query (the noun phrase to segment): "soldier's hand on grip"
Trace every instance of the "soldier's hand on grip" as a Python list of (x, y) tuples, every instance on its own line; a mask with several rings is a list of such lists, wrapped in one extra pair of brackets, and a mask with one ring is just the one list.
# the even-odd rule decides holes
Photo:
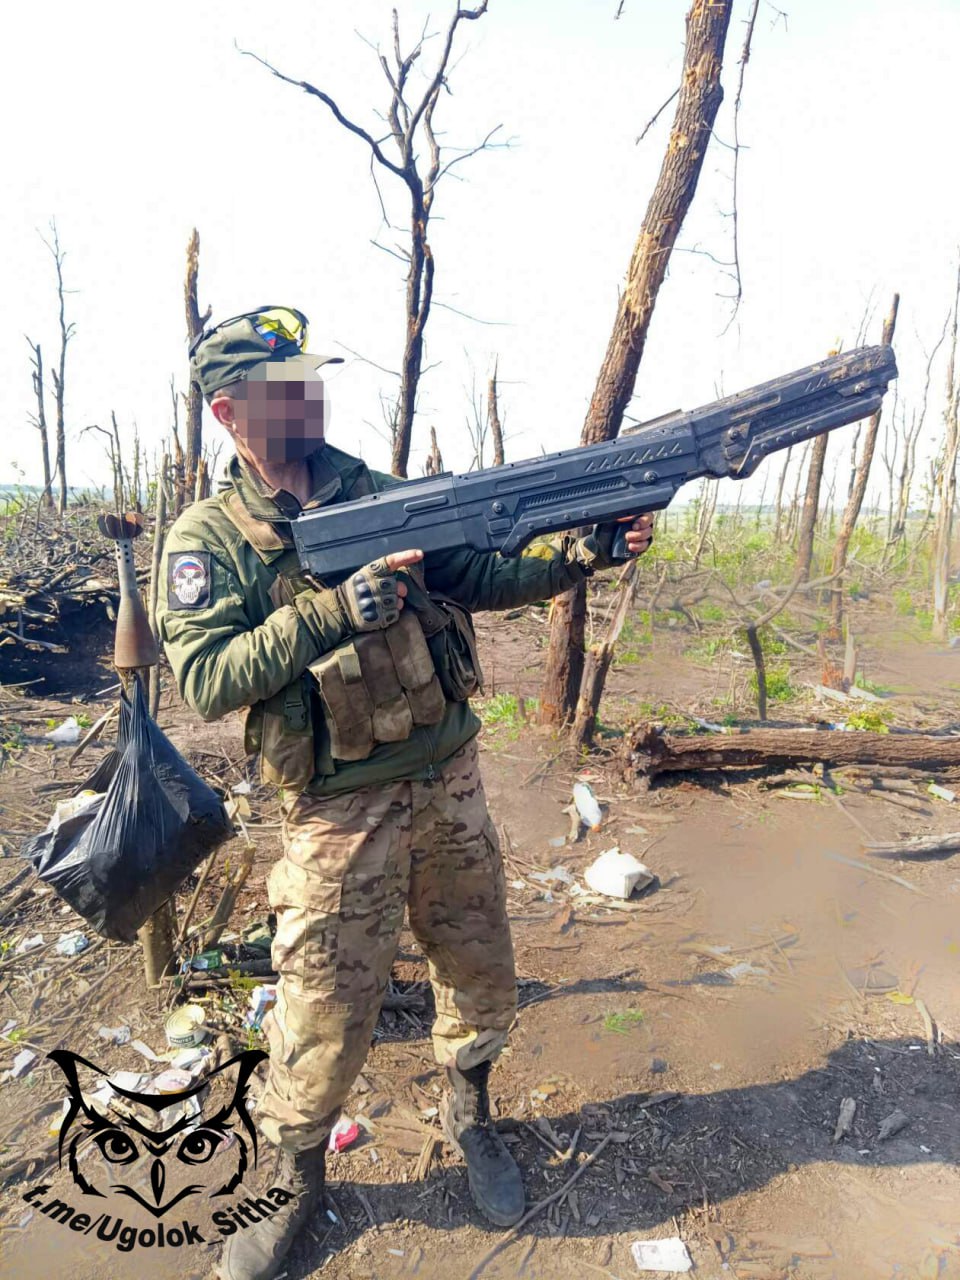
[(366, 565), (349, 576), (336, 590), (341, 609), (354, 631), (360, 632), (377, 630), (390, 626), (398, 620), (407, 590), (405, 584), (397, 578), (397, 570), (422, 560), (423, 552), (419, 550), (408, 550), (389, 555)]

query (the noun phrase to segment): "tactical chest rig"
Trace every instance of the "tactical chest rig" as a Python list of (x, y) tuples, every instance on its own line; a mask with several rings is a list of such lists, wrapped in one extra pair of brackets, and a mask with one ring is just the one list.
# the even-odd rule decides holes
[[(262, 781), (293, 790), (303, 789), (316, 773), (333, 774), (339, 762), (364, 761), (378, 745), (406, 741), (416, 726), (435, 725), (443, 719), (447, 701), (464, 701), (483, 684), (469, 611), (447, 597), (427, 591), (421, 565), (403, 571), (408, 591), (398, 622), (383, 630), (356, 634), (313, 662), (302, 676), (275, 695), (249, 708), (245, 729), (245, 750), (259, 755)], [(291, 603), (297, 593), (318, 584), (304, 576), (289, 533), (281, 526), (253, 517), (235, 489), (219, 496), (224, 512), (275, 578), (268, 592), (274, 610)]]

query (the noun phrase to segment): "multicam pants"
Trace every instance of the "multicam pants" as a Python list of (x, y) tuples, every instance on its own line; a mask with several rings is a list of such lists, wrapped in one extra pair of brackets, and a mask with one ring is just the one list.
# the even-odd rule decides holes
[(267, 1085), (257, 1113), (261, 1131), (272, 1142), (297, 1152), (322, 1143), (367, 1055), (407, 907), (411, 929), (427, 958), (437, 1009), (432, 1041), (437, 1062), (466, 1068), (499, 1055), (516, 1012), (516, 983), (500, 852), (478, 769), (476, 740), (469, 741), (432, 780), (386, 784), (328, 798), (299, 795), (286, 812), (283, 856), (270, 873), (267, 893), (278, 920), (272, 960), (280, 976), (276, 1006), (264, 1021), (271, 1052)]

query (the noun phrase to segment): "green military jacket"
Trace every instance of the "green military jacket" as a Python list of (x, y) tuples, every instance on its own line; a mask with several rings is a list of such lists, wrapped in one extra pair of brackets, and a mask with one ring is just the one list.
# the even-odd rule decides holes
[[(322, 796), (395, 780), (428, 777), (478, 731), (480, 722), (467, 701), (448, 701), (440, 723), (416, 726), (405, 741), (378, 744), (368, 758), (350, 762), (333, 760), (323, 746), (322, 710), (308, 666), (348, 637), (347, 623), (334, 609), (318, 628), (308, 629), (298, 611), (277, 589), (279, 574), (295, 582), (296, 567), (288, 523), (304, 509), (291, 493), (270, 490), (236, 456), (230, 463), (225, 491), (186, 508), (168, 533), (165, 546), (166, 590), (161, 589), (157, 613), (159, 632), (182, 698), (207, 721), (215, 720), (232, 711), (247, 709), (246, 746), (260, 754), (263, 778)], [(463, 549), (427, 554), (422, 566), (427, 591), (441, 593), (469, 610), (502, 610), (543, 600), (575, 585), (586, 576), (566, 540), (558, 547), (538, 546), (535, 551), (513, 559)], [(308, 458), (314, 491), (307, 508), (358, 498), (396, 484), (396, 478), (370, 470), (365, 463), (327, 444)], [(285, 758), (308, 735), (312, 775), (292, 784)]]

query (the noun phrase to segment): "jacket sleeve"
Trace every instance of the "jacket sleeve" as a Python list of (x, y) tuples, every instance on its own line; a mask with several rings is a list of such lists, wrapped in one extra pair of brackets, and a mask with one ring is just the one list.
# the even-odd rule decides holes
[(164, 573), (157, 610), (158, 631), (182, 698), (208, 722), (269, 697), (296, 680), (311, 662), (344, 639), (347, 629), (330, 591), (310, 592), (309, 612), (288, 604), (275, 610), (257, 626), (248, 615), (242, 580), (230, 551), (209, 527), (188, 512), (176, 522), (168, 535), (165, 550), (165, 568), (169, 568), (170, 558), (187, 551), (208, 551), (210, 558), (209, 603), (202, 607), (170, 608)]
[(574, 556), (574, 539), (565, 536), (558, 544), (538, 543), (528, 548), (519, 556), (507, 559), (496, 553), (481, 553), (466, 549), (428, 554), (425, 559), (425, 575), (428, 588), (446, 594), (471, 611), (508, 609), (550, 598), (578, 584), (591, 575), (591, 571), (580, 564)]

